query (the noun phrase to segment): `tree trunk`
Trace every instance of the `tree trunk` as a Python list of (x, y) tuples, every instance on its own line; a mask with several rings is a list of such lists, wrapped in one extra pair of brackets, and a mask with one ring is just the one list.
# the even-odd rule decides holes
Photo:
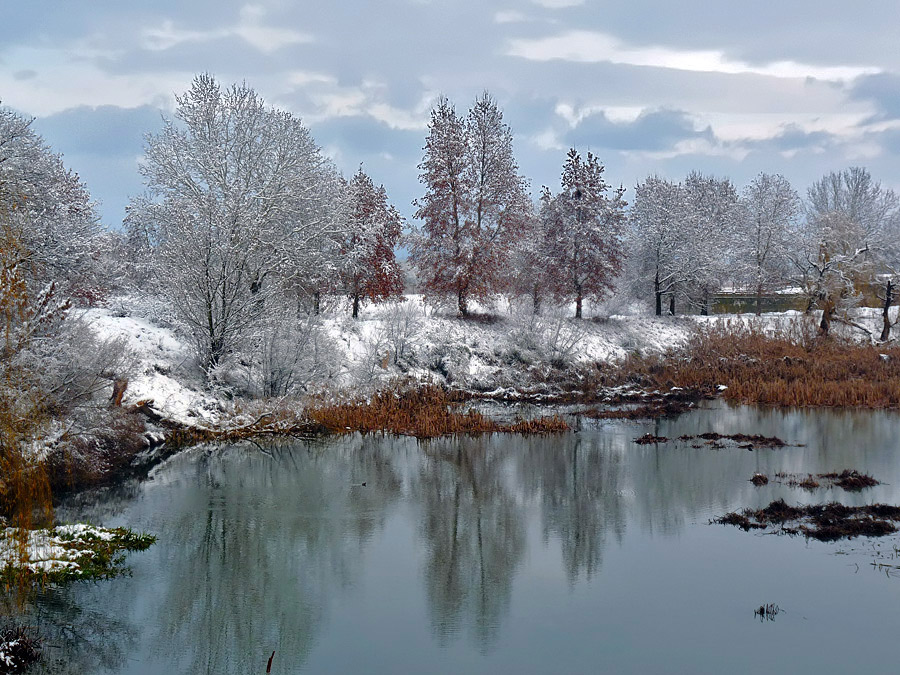
[(114, 382), (111, 400), (112, 407), (121, 407), (124, 394), (128, 385), (128, 380), (124, 378), (117, 378)]
[(538, 288), (535, 286), (532, 297), (533, 299), (533, 314), (536, 316), (540, 314), (541, 308), (541, 297)]
[(893, 299), (893, 285), (890, 279), (886, 281), (885, 294), (883, 310), (882, 314), (883, 318), (883, 327), (880, 338), (883, 343), (890, 339), (891, 323), (890, 324), (889, 312)]
[(353, 295), (352, 318), (357, 319), (358, 317), (360, 305), (360, 295)]
[(314, 300), (314, 314), (319, 316), (320, 312), (321, 295), (319, 291), (316, 291), (313, 296)]
[(675, 295), (673, 292), (670, 296), (669, 307), (669, 314), (673, 316), (675, 316), (676, 310), (675, 299)]
[(463, 317), (467, 317), (469, 313), (467, 301), (466, 293), (464, 289), (460, 289), (458, 292), (458, 311), (459, 315)]
[(755, 313), (757, 317), (761, 315), (762, 287), (761, 284), (757, 286), (756, 301), (756, 309)]
[(658, 269), (655, 276), (654, 284), (655, 300), (655, 316), (662, 316), (662, 293), (660, 287), (659, 274)]
[(575, 319), (582, 319), (582, 301), (583, 301), (581, 292), (579, 291), (576, 297), (576, 306)]
[(835, 309), (835, 303), (831, 300), (825, 300), (823, 307), (823, 313), (819, 328), (823, 336), (828, 336), (831, 322), (831, 318)]
[(703, 316), (709, 316), (709, 295), (708, 291), (704, 288), (701, 301), (701, 310), (700, 314)]

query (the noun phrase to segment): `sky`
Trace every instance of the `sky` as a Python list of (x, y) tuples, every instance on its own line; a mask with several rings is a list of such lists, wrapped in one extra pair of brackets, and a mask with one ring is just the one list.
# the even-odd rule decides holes
[(86, 182), (108, 227), (119, 227), (129, 198), (143, 191), (138, 168), (146, 133), (155, 133), (196, 74), (210, 72), (223, 84), (246, 81), (270, 103), (300, 116), (324, 151), (347, 176), (362, 165), (408, 219), (416, 211), (410, 203), (424, 192), (417, 176), (431, 107), (439, 95), (447, 95), (463, 113), (484, 89), (496, 97), (515, 136), (515, 155), (536, 196), (543, 184), (555, 190), (567, 148), (593, 151), (605, 165), (607, 180), (629, 190), (650, 173), (678, 180), (692, 170), (732, 179), (739, 188), (761, 171), (784, 174), (800, 193), (827, 172), (864, 165), (887, 186), (900, 189), (900, 4), (896, 0), (755, 2), (692, 0), (518, 0), (261, 1), (257, 2), (155, 0), (151, 2), (31, 0), (5, 12), (0, 45), (0, 103), (34, 119), (34, 127)]

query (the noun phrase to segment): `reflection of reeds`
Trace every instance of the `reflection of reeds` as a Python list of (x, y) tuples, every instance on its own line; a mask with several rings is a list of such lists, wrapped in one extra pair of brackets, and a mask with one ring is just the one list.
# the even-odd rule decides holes
[(505, 433), (539, 434), (566, 431), (568, 427), (564, 420), (557, 415), (507, 423), (495, 421), (474, 410), (463, 412), (454, 409), (459, 400), (440, 387), (427, 385), (419, 388), (407, 389), (398, 388), (379, 392), (367, 400), (330, 404), (313, 405), (307, 412), (311, 420), (332, 432), (339, 433), (350, 431), (366, 433), (381, 432), (426, 438), (458, 434)]
[(848, 343), (801, 333), (770, 336), (751, 328), (717, 328), (707, 329), (696, 336), (680, 354), (629, 358), (620, 368), (621, 377), (639, 377), (652, 386), (677, 386), (710, 393), (719, 385), (726, 385), (723, 397), (734, 402), (800, 406), (825, 406), (879, 408), (900, 408), (900, 347), (878, 347)]

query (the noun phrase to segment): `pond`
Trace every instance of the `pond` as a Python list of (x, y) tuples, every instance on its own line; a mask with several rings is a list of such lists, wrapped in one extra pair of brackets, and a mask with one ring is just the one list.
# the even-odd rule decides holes
[[(58, 511), (61, 518), (154, 532), (160, 539), (149, 551), (128, 556), (133, 576), (46, 592), (36, 599), (32, 619), (49, 634), (43, 673), (201, 674), (264, 673), (273, 650), (272, 673), (592, 673), (887, 672), (895, 668), (900, 620), (900, 578), (870, 562), (888, 559), (900, 545), (900, 536), (832, 543), (747, 532), (708, 521), (726, 512), (783, 497), (789, 502), (900, 503), (900, 416), (866, 411), (788, 411), (716, 404), (671, 420), (583, 422), (579, 431), (552, 437), (499, 436), (418, 441), (375, 436), (191, 450), (154, 469), (151, 479), (80, 500)], [(872, 474), (884, 484), (854, 495), (833, 487), (812, 493), (777, 483), (755, 488), (748, 480), (756, 472), (829, 472), (848, 468)], [(795, 445), (779, 449), (696, 448), (689, 442), (637, 446), (632, 440), (648, 432), (672, 438), (709, 431), (776, 435)], [(770, 622), (754, 615), (754, 609), (771, 602), (783, 610)]]

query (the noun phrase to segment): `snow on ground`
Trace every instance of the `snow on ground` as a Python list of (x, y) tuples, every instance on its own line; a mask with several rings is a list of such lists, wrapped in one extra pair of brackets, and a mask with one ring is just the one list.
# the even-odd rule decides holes
[[(665, 351), (683, 344), (698, 327), (720, 325), (751, 327), (770, 333), (786, 331), (816, 319), (794, 311), (779, 313), (699, 316), (657, 317), (645, 314), (617, 314), (574, 321), (572, 308), (549, 309), (540, 317), (504, 302), (490, 307), (474, 307), (482, 315), (464, 320), (453, 316), (452, 308), (438, 310), (423, 303), (421, 296), (411, 295), (403, 302), (363, 307), (359, 320), (353, 320), (343, 306), (322, 316), (322, 326), (333, 342), (340, 373), (332, 385), (339, 388), (368, 386), (403, 376), (486, 390), (524, 385), (529, 372), (553, 363), (602, 364), (616, 362), (629, 354)], [(152, 398), (155, 408), (167, 417), (188, 424), (213, 424), (228, 406), (207, 390), (187, 342), (171, 328), (152, 318), (160, 314), (158, 305), (148, 312), (139, 298), (116, 298), (105, 307), (86, 310), (82, 316), (101, 338), (121, 338), (136, 352), (138, 364), (126, 390), (126, 402)], [(853, 316), (874, 331), (880, 330), (880, 309), (860, 308)]]
[[(81, 316), (101, 340), (120, 339), (135, 353), (137, 363), (129, 380), (123, 403), (131, 403), (152, 398), (154, 408), (166, 417), (190, 425), (215, 421), (222, 406), (215, 397), (204, 391), (203, 382), (196, 370), (190, 347), (173, 329), (159, 325), (149, 319), (134, 315), (121, 315), (135, 310), (126, 310), (121, 307), (126, 303), (120, 303), (115, 311), (107, 307), (86, 309)], [(135, 306), (133, 301), (128, 306)]]
[(0, 572), (7, 567), (18, 567), (23, 566), (33, 572), (46, 572), (69, 569), (76, 573), (80, 566), (76, 561), (81, 558), (94, 555), (92, 551), (78, 548), (85, 536), (92, 536), (96, 534), (104, 534), (103, 530), (86, 526), (78, 531), (66, 531), (65, 526), (52, 530), (28, 530), (26, 541), (20, 542), (21, 533), (15, 528), (6, 528), (0, 531)]

